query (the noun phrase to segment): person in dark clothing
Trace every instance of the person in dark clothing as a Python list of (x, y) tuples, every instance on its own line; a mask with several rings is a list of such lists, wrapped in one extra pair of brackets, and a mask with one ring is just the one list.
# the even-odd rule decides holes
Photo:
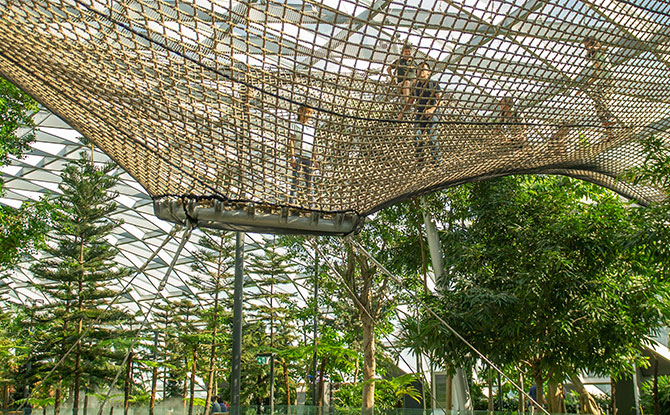
[(411, 89), (416, 77), (417, 71), (416, 65), (414, 61), (412, 48), (410, 44), (405, 44), (403, 47), (400, 58), (393, 62), (387, 69), (389, 75), (393, 84), (396, 84), (399, 89), (403, 99), (404, 105), (397, 118), (400, 120), (411, 104)]
[(222, 413), (228, 413), (229, 411), (229, 405), (222, 399), (224, 398), (219, 397), (218, 400), (221, 410)]
[(211, 398), (211, 412), (212, 414), (217, 413), (221, 413), (222, 411), (220, 406), (218, 402), (217, 403), (218, 397), (216, 395)]
[(437, 138), (438, 131), (437, 124), (439, 117), (439, 107), (442, 96), (442, 92), (439, 84), (435, 81), (430, 79), (431, 73), (430, 66), (425, 62), (419, 65), (418, 77), (414, 85), (412, 98), (415, 110), (415, 124), (416, 132), (415, 136), (416, 156), (419, 163), (423, 163), (424, 159), (424, 148), (427, 144), (431, 149), (434, 162), (439, 164), (439, 146)]

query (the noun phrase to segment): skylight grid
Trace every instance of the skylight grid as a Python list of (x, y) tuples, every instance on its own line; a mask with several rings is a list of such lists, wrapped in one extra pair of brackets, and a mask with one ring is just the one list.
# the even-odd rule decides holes
[[(309, 222), (312, 215), (352, 214), (359, 219), (403, 198), (489, 175), (528, 171), (581, 172), (593, 170), (593, 181), (602, 171), (615, 176), (627, 155), (620, 150), (668, 116), (668, 27), (667, 5), (658, 1), (568, 0), (557, 1), (467, 0), (444, 1), (424, 0), (322, 0), (250, 2), (133, 0), (118, 3), (46, 0), (43, 7), (33, 2), (4, 2), (0, 35), (0, 71), (58, 113), (131, 173), (153, 198), (190, 198), (237, 206), (263, 206), (267, 212), (287, 212)], [(416, 102), (418, 66), (428, 64), (430, 79), (437, 82), (443, 93), (436, 120), (432, 122), (439, 163), (425, 169), (420, 142), (424, 140)], [(294, 183), (295, 168), (291, 159), (292, 131), (301, 104), (315, 109), (314, 160), (308, 176)], [(406, 46), (411, 57), (410, 88), (398, 70)], [(660, 195), (637, 194), (652, 201)], [(623, 193), (635, 188), (622, 184)]]

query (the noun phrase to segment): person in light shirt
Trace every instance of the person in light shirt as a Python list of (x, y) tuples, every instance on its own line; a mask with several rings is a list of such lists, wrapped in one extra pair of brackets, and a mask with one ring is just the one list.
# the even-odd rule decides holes
[(586, 58), (590, 66), (590, 75), (586, 80), (584, 85), (594, 102), (597, 117), (607, 132), (607, 139), (609, 139), (611, 127), (615, 126), (616, 120), (608, 106), (613, 90), (613, 76), (610, 62), (605, 49), (598, 39), (587, 37), (583, 40), (583, 44), (586, 50)]
[(312, 177), (312, 171), (317, 168), (316, 161), (314, 157), (315, 131), (314, 123), (312, 118), (314, 111), (305, 104), (301, 104), (297, 112), (298, 118), (291, 125), (289, 136), (289, 143), (288, 147), (290, 164), (293, 169), (293, 176), (291, 196), (293, 198), (299, 185), (305, 190), (300, 193), (306, 194), (310, 192)]

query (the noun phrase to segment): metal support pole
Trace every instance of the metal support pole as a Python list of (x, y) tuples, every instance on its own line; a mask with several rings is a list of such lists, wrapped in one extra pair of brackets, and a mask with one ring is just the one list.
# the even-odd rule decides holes
[(498, 409), (499, 411), (503, 411), (503, 401), (502, 386), (502, 382), (500, 373), (497, 374), (498, 392)]
[[(430, 213), (427, 207), (427, 203), (422, 199), (423, 216), (433, 269), (435, 283), (441, 279), (444, 269), (442, 251), (438, 233), (434, 218)], [(473, 408), (468, 386), (464, 370), (461, 368), (456, 371), (453, 382), (457, 404), (458, 413), (472, 413)]]
[[(275, 401), (274, 403), (275, 387), (275, 378), (274, 355), (274, 310), (273, 306), (274, 288), (274, 282), (270, 286), (270, 347), (271, 351), (270, 358), (270, 415), (274, 415)], [(274, 243), (273, 248), (274, 250)], [(273, 276), (274, 281), (274, 275)]]
[(316, 407), (318, 403), (317, 388), (317, 355), (318, 315), (319, 308), (318, 307), (318, 284), (319, 264), (318, 253), (316, 250), (314, 253), (315, 264), (314, 283), (314, 310), (313, 333), (313, 345), (314, 349), (313, 356), (313, 367), (312, 374), (313, 372), (312, 389), (312, 405)]
[(233, 337), (232, 352), (231, 394), (231, 415), (238, 415), (240, 411), (241, 373), (242, 328), (243, 283), (244, 257), (244, 242), (245, 234), (242, 232), (236, 232), (236, 239), (235, 269), (234, 292), (233, 317), (232, 339)]
[(274, 364), (274, 353), (272, 350), (270, 358), (270, 415), (274, 415), (274, 408), (275, 404), (274, 399), (275, 392), (274, 391), (275, 373)]

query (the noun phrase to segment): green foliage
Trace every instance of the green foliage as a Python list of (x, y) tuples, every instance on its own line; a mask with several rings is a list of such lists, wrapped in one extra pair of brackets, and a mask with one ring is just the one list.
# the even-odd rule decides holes
[[(45, 200), (38, 202), (26, 202), (18, 209), (0, 205), (0, 272), (15, 266), (23, 255), (41, 247), (44, 241), (44, 237), (50, 226), (49, 216), (50, 206)], [(0, 77), (0, 168), (12, 162), (10, 156), (20, 158), (29, 148), (29, 144), (34, 140), (32, 116), (37, 112), (38, 106), (34, 100)], [(2, 182), (0, 178), (0, 195), (2, 195)]]
[[(670, 415), (670, 376), (658, 376), (658, 398), (660, 411), (659, 415)], [(641, 401), (644, 414), (654, 414), (653, 379), (642, 384), (641, 397)]]
[[(644, 272), (656, 274), (659, 280), (668, 280), (670, 276), (670, 228), (667, 224), (670, 213), (670, 198), (666, 197), (665, 199), (652, 202), (650, 206), (635, 209), (635, 220), (636, 228), (629, 241), (629, 246), (641, 259), (636, 265)], [(643, 186), (652, 186), (660, 189), (666, 196), (670, 196), (670, 147), (658, 137), (651, 135), (640, 143), (645, 160), (643, 164), (626, 172), (624, 177), (636, 184)]]
[(641, 141), (641, 151), (645, 161), (638, 166), (632, 168), (625, 173), (624, 177), (632, 181), (634, 184), (655, 187), (670, 195), (670, 147), (663, 140), (660, 136), (650, 135)]
[[(406, 374), (395, 378), (387, 379), (375, 379), (375, 408), (383, 410), (402, 407), (404, 396), (408, 396), (418, 402), (420, 402), (421, 394), (412, 384), (417, 378), (414, 374)], [(334, 393), (335, 403), (336, 407), (349, 408), (354, 408), (361, 407), (363, 381), (355, 384), (348, 383), (342, 384), (338, 390)]]
[(154, 306), (153, 313), (153, 321), (152, 328), (157, 332), (158, 338), (158, 347), (154, 349), (155, 353), (155, 359), (161, 363), (160, 375), (164, 381), (161, 393), (167, 398), (183, 398), (184, 386), (183, 380), (187, 377), (187, 368), (183, 356), (188, 353), (184, 345), (180, 340), (181, 337), (182, 325), (187, 317), (182, 314), (185, 308), (179, 306), (178, 302), (171, 301), (163, 303), (158, 303)]
[[(478, 183), (458, 190), (449, 202), (454, 215), (442, 236), (448, 268), (443, 280), (438, 282), (438, 295), (427, 298), (431, 305), (458, 332), (499, 365), (523, 363), (533, 377), (560, 379), (583, 368), (607, 375), (628, 372), (633, 362), (641, 363), (639, 351), (645, 337), (663, 322), (668, 296), (667, 285), (658, 281), (653, 273), (643, 272), (636, 264), (643, 260), (628, 245), (635, 219), (629, 208), (609, 192), (586, 183), (562, 177), (510, 177)], [(405, 338), (414, 339), (412, 346), (428, 351), (434, 360), (452, 366), (465, 365), (470, 350), (435, 318), (428, 316), (419, 321), (409, 318), (405, 321)]]
[(31, 129), (34, 125), (32, 119), (33, 115), (37, 112), (38, 106), (37, 102), (10, 83), (0, 77), (0, 166), (8, 165), (9, 156), (21, 157), (23, 153), (29, 150), (29, 145), (34, 139), (34, 135), (31, 131), (24, 134), (16, 134), (23, 129)]
[(62, 183), (58, 186), (63, 193), (57, 199), (51, 243), (44, 247), (45, 258), (31, 267), (38, 282), (33, 286), (53, 301), (34, 309), (34, 322), (31, 345), (36, 366), (41, 377), (71, 349), (85, 329), (89, 331), (63, 362), (47, 385), (62, 380), (67, 384), (95, 387), (103, 384), (107, 387), (125, 353), (127, 345), (126, 339), (135, 333), (126, 329), (133, 317), (117, 306), (110, 306), (111, 299), (123, 293), (111, 287), (130, 273), (129, 269), (119, 266), (116, 261), (117, 249), (106, 239), (121, 222), (112, 217), (116, 207), (114, 199), (118, 194), (111, 190), (118, 180), (114, 164), (95, 165), (83, 152), (80, 159), (68, 163), (62, 174)]

